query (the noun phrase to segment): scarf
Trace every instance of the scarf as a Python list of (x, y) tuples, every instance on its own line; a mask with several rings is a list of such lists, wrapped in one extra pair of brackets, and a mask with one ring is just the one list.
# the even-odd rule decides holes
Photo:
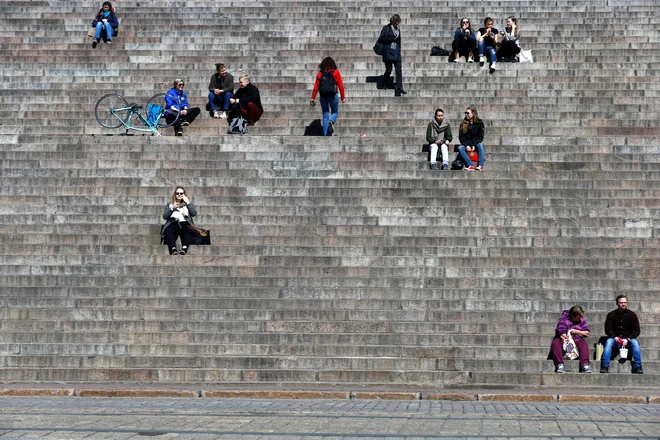
[(101, 13), (103, 14), (103, 17), (107, 19), (109, 17), (110, 13), (110, 11), (105, 12)]
[(391, 26), (392, 30), (394, 34), (395, 38), (399, 38), (400, 32), (400, 30), (392, 25)]
[(447, 128), (448, 124), (447, 120), (443, 119), (442, 123), (440, 125), (435, 118), (435, 117), (431, 120), (431, 124), (433, 131), (434, 137), (436, 140), (440, 140), (444, 136), (444, 132)]

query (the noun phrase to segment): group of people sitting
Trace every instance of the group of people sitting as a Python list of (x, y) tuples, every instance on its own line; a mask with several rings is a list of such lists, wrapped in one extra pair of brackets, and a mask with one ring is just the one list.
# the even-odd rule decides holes
[[(216, 67), (216, 73), (212, 75), (209, 85), (209, 92), (208, 97), (210, 110), (214, 118), (231, 120), (240, 116), (247, 120), (248, 125), (254, 125), (260, 118), (263, 113), (263, 109), (258, 88), (252, 84), (250, 75), (242, 74), (239, 78), (239, 89), (234, 92), (234, 80), (232, 75), (228, 73), (224, 64), (218, 63)], [(176, 136), (183, 136), (183, 127), (189, 125), (202, 111), (196, 107), (189, 107), (188, 94), (184, 90), (185, 82), (181, 77), (174, 80), (172, 88), (165, 95), (165, 116), (169, 124), (175, 121), (173, 127)], [(179, 112), (179, 119), (175, 116)]]
[[(616, 299), (617, 308), (607, 314), (604, 326), (605, 338), (601, 360), (600, 373), (608, 373), (611, 359), (618, 354), (620, 363), (625, 363), (626, 359), (631, 359), (633, 374), (643, 374), (641, 351), (640, 345), (636, 338), (641, 334), (638, 316), (628, 308), (628, 298), (624, 295), (619, 295)], [(562, 373), (566, 372), (564, 363), (565, 359), (579, 358), (579, 371), (585, 373), (591, 373), (589, 348), (585, 341), (590, 335), (590, 329), (581, 306), (577, 305), (568, 310), (564, 310), (557, 324), (549, 356), (554, 361), (556, 373)], [(572, 356), (576, 349), (578, 353)]]
[[(459, 127), (458, 135), (460, 144), (454, 150), (458, 152), (462, 169), (469, 171), (483, 171), (485, 159), (485, 150), (483, 145), (484, 133), (484, 122), (478, 117), (477, 108), (470, 106), (465, 109), (465, 116)], [(444, 110), (437, 108), (434, 113), (434, 117), (427, 126), (426, 139), (429, 144), (429, 161), (431, 170), (438, 170), (437, 160), (438, 150), (440, 150), (442, 163), (440, 169), (445, 170), (449, 169), (449, 154), (448, 147), (453, 140), (453, 136), (450, 124), (444, 119)], [(476, 159), (477, 165), (473, 166)]]
[(466, 16), (462, 18), (459, 26), (456, 30), (452, 44), (452, 54), (453, 62), (460, 62), (461, 57), (468, 63), (473, 63), (476, 51), (480, 66), (484, 65), (488, 56), (491, 72), (497, 69), (497, 61), (516, 62), (516, 57), (520, 52), (520, 30), (517, 23), (517, 19), (513, 16), (509, 16), (506, 20), (506, 26), (503, 32), (494, 27), (494, 20), (490, 17), (485, 17), (484, 25), (475, 32), (471, 26), (470, 20)]

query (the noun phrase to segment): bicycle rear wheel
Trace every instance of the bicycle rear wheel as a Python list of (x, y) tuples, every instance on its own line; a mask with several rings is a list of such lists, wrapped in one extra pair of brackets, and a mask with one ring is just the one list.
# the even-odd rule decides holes
[(129, 104), (121, 95), (115, 94), (107, 94), (98, 100), (95, 106), (95, 115), (97, 120), (103, 127), (110, 128), (118, 128), (122, 126), (122, 121), (126, 122), (130, 113)]
[[(178, 120), (180, 116), (179, 113), (180, 109), (179, 104), (179, 99), (175, 95), (164, 93), (157, 93), (148, 100), (146, 107), (147, 117), (150, 122), (156, 124), (156, 128), (163, 127), (169, 127), (175, 124)], [(166, 101), (166, 96), (170, 96), (169, 103)], [(168, 119), (166, 116), (166, 109), (168, 110), (167, 114), (171, 116)]]

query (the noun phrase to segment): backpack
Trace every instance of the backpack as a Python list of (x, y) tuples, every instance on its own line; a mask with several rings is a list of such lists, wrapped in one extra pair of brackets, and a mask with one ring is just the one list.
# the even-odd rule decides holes
[(324, 97), (333, 97), (336, 93), (336, 82), (333, 75), (334, 69), (330, 71), (321, 71), (321, 77), (319, 81), (319, 94)]
[(160, 118), (162, 117), (163, 113), (163, 106), (156, 104), (150, 104), (147, 110), (147, 120), (153, 125), (158, 126), (160, 122)]
[(238, 116), (230, 121), (227, 131), (228, 134), (245, 134), (247, 131), (247, 121), (242, 116)]
[(461, 170), (465, 167), (465, 163), (459, 153), (456, 158), (451, 164), (451, 170)]

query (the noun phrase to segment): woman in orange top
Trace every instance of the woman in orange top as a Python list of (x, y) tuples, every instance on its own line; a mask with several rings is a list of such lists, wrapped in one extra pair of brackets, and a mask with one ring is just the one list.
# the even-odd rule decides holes
[(312, 93), (310, 105), (314, 106), (316, 103), (315, 99), (318, 92), (320, 96), (320, 102), (323, 114), (323, 130), (324, 136), (331, 136), (335, 135), (334, 124), (338, 117), (339, 98), (341, 97), (341, 102), (345, 103), (345, 96), (344, 87), (341, 75), (334, 60), (330, 57), (326, 57), (321, 62)]

